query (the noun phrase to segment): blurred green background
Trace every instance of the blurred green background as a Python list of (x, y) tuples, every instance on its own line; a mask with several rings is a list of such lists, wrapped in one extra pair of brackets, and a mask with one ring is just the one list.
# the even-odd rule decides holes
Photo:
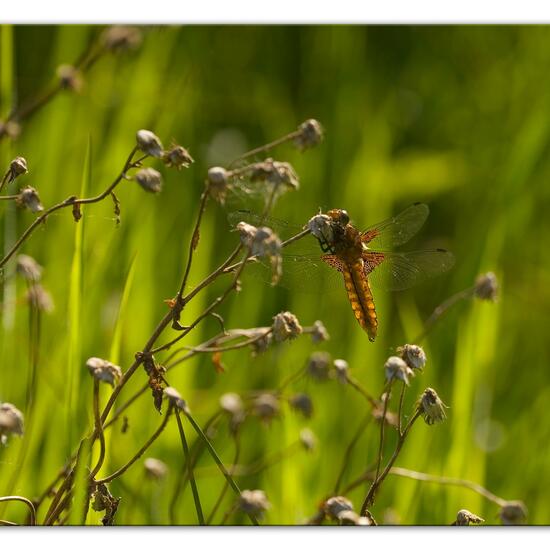
[[(415, 337), (434, 308), (452, 294), (472, 285), (479, 272), (494, 271), (502, 287), (498, 303), (470, 300), (460, 303), (436, 325), (424, 343), (429, 360), (424, 373), (413, 380), (405, 402), (409, 410), (425, 387), (434, 387), (449, 406), (447, 423), (430, 427), (419, 421), (396, 464), (405, 468), (476, 481), (504, 499), (523, 499), (529, 510), (529, 524), (547, 524), (550, 512), (546, 488), (550, 478), (548, 404), (550, 389), (548, 326), (550, 264), (545, 252), (549, 236), (550, 176), (550, 29), (546, 27), (390, 26), (175, 26), (144, 28), (142, 44), (134, 51), (105, 55), (86, 73), (81, 93), (62, 92), (23, 125), (19, 139), (0, 143), (2, 171), (16, 154), (26, 157), (30, 171), (16, 183), (36, 186), (46, 207), (80, 191), (87, 147), (91, 143), (89, 195), (103, 191), (119, 172), (141, 127), (154, 131), (168, 147), (172, 139), (188, 148), (196, 162), (182, 173), (161, 167), (166, 183), (160, 196), (147, 195), (132, 181), (120, 185), (121, 223), (117, 228), (109, 201), (87, 207), (78, 226), (67, 209), (52, 216), (21, 249), (44, 266), (43, 283), (56, 303), (54, 312), (42, 315), (35, 409), (23, 439), (13, 439), (0, 452), (0, 494), (38, 495), (54, 477), (81, 436), (91, 425), (92, 380), (84, 366), (88, 356), (105, 357), (127, 369), (166, 310), (163, 300), (175, 296), (207, 169), (295, 129), (304, 120), (313, 116), (323, 124), (327, 136), (320, 146), (303, 154), (287, 144), (269, 154), (292, 163), (301, 179), (301, 189), (282, 198), (273, 214), (302, 225), (318, 208), (345, 207), (358, 226), (368, 226), (419, 200), (429, 204), (432, 215), (410, 248), (444, 246), (456, 255), (456, 267), (446, 275), (402, 293), (375, 293), (381, 332), (373, 345), (355, 321), (344, 291), (320, 297), (247, 284), (218, 309), (228, 328), (267, 326), (278, 311), (291, 310), (305, 326), (321, 318), (331, 335), (330, 341), (315, 347), (307, 336), (281, 345), (254, 359), (246, 350), (224, 354), (225, 373), (216, 373), (209, 356), (198, 357), (170, 372), (169, 381), (178, 388), (201, 423), (214, 412), (222, 393), (274, 388), (303, 365), (312, 351), (320, 348), (348, 361), (353, 375), (375, 395), (382, 390), (384, 361), (397, 347)], [(256, 475), (237, 478), (241, 488), (264, 489), (272, 505), (264, 522), (289, 525), (305, 521), (332, 491), (346, 447), (368, 409), (365, 400), (348, 386), (304, 379), (291, 388), (311, 395), (316, 413), (306, 421), (284, 406), (282, 416), (266, 427), (252, 418), (243, 427), (240, 463), (249, 463), (288, 447), (306, 425), (315, 432), (319, 443), (314, 453), (301, 452)], [(67, 26), (0, 27), (1, 120), (16, 105), (48, 86), (60, 64), (74, 63), (103, 27)], [(498, 524), (497, 507), (463, 488), (446, 487), (389, 476), (372, 511), (378, 519), (411, 524), (450, 524), (462, 507)], [(165, 460), (171, 473), (158, 485), (144, 479), (142, 458), (110, 491), (122, 499), (116, 523), (169, 523), (168, 506), (183, 464), (181, 445), (173, 422), (146, 455)], [(13, 261), (4, 269), (0, 347), (0, 400), (16, 404), (24, 413), (29, 372), (29, 312), (24, 300), (25, 285), (13, 275)], [(125, 463), (161, 422), (147, 395), (128, 410), (130, 429), (123, 435), (118, 424), (110, 436), (105, 475)], [(212, 201), (206, 213), (191, 278), (195, 283), (220, 263), (234, 247), (238, 236), (229, 232), (224, 211)], [(31, 223), (34, 215), (4, 202), (0, 216), (4, 249)], [(375, 457), (379, 430), (371, 427), (361, 439), (344, 480), (354, 480)], [(215, 473), (197, 480), (205, 509), (210, 510), (225, 480)], [(177, 505), (177, 523), (197, 522), (189, 486)], [(212, 441), (226, 463), (233, 461), (234, 447), (223, 426)], [(219, 294), (219, 284), (193, 301), (182, 320), (190, 320)], [(220, 331), (216, 319), (208, 319), (189, 337), (188, 345), (197, 344)], [(15, 522), (24, 518), (18, 504), (10, 504), (2, 516)], [(358, 510), (368, 487), (364, 484), (348, 495)], [(147, 380), (141, 370), (122, 395), (128, 396)], [(213, 462), (205, 454), (197, 467), (212, 471)], [(28, 446), (23, 465), (17, 463), (24, 440)], [(100, 513), (90, 512), (88, 522), (99, 523)], [(232, 505), (229, 493), (221, 511)], [(228, 521), (248, 521), (237, 514)]]

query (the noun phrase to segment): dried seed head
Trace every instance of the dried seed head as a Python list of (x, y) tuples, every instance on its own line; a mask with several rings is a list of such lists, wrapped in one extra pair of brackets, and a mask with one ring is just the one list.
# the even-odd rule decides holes
[(163, 391), (164, 396), (169, 400), (170, 404), (186, 412), (190, 411), (187, 404), (182, 398), (178, 391), (172, 387), (166, 387)]
[(166, 477), (168, 473), (168, 467), (165, 463), (158, 459), (154, 458), (147, 458), (144, 462), (144, 467), (146, 475), (149, 479), (156, 480), (160, 480)]
[(33, 307), (39, 310), (47, 313), (51, 313), (54, 309), (54, 303), (52, 298), (49, 292), (40, 284), (35, 283), (27, 289), (26, 297), (26, 301)]
[(115, 52), (136, 49), (141, 44), (142, 38), (142, 33), (138, 28), (129, 26), (112, 26), (105, 31), (102, 37), (103, 44), (106, 49)]
[(33, 212), (36, 213), (40, 212), (44, 210), (44, 208), (40, 201), (38, 193), (36, 189), (30, 186), (27, 186), (20, 191), (16, 199), (16, 202), (20, 207), (27, 208)]
[(316, 119), (308, 119), (298, 127), (299, 134), (294, 139), (294, 143), (301, 151), (317, 145), (322, 142), (324, 134), (321, 124)]
[(96, 379), (107, 383), (114, 387), (118, 383), (122, 376), (122, 371), (120, 367), (104, 359), (92, 357), (87, 360), (86, 365), (89, 370), (91, 375)]
[(163, 147), (161, 142), (159, 138), (152, 132), (148, 130), (142, 129), (137, 132), (136, 137), (136, 141), (139, 149), (143, 152), (150, 156), (157, 158), (161, 158), (163, 155)]
[(246, 415), (243, 402), (240, 396), (235, 393), (226, 393), (221, 396), (220, 401), (220, 408), (230, 416), (230, 429), (234, 434), (245, 419)]
[(314, 343), (318, 343), (330, 340), (330, 336), (323, 323), (318, 319), (313, 325), (311, 332), (311, 338)]
[(251, 514), (259, 518), (263, 516), (264, 512), (268, 510), (272, 506), (268, 500), (264, 491), (260, 490), (243, 490), (240, 495), (239, 502), (239, 509), (248, 514)]
[(180, 145), (174, 144), (169, 150), (164, 152), (162, 156), (162, 159), (166, 166), (170, 167), (174, 167), (179, 170), (182, 168), (188, 168), (194, 160), (186, 149)]
[(295, 410), (301, 413), (306, 418), (310, 418), (313, 413), (313, 404), (311, 398), (307, 394), (303, 393), (298, 393), (290, 397), (288, 401), (290, 406)]
[(423, 393), (417, 403), (417, 408), (428, 425), (432, 425), (439, 422), (443, 422), (446, 418), (445, 408), (448, 408), (441, 400), (435, 390), (431, 388), (427, 388)]
[(300, 335), (303, 331), (303, 330), (296, 316), (290, 312), (286, 311), (287, 312), (282, 312), (273, 317), (272, 331), (275, 342), (281, 342), (289, 339), (293, 339)]
[(33, 282), (38, 282), (41, 278), (43, 268), (30, 256), (21, 254), (17, 256), (16, 263), (16, 270), (18, 274), (28, 281)]
[(329, 376), (330, 367), (331, 363), (331, 357), (329, 353), (325, 352), (315, 352), (310, 355), (307, 366), (307, 372), (309, 376), (316, 380), (321, 381), (327, 380)]
[(425, 365), (426, 361), (426, 355), (424, 351), (420, 346), (408, 344), (406, 344), (403, 346), (398, 348), (397, 351), (400, 356), (411, 369), (417, 369), (421, 371)]
[(213, 167), (208, 170), (207, 178), (210, 196), (215, 200), (221, 204), (224, 204), (229, 180), (229, 174), (227, 170), (222, 167)]
[(240, 232), (241, 243), (248, 248), (251, 248), (254, 239), (258, 230), (255, 226), (242, 221), (237, 224), (236, 229)]
[(8, 183), (12, 182), (20, 175), (28, 173), (27, 161), (24, 157), (18, 156), (11, 161), (9, 166), (8, 173), (9, 171), (8, 179)]
[(525, 505), (522, 501), (517, 500), (515, 501), (509, 501), (503, 505), (500, 510), (499, 515), (501, 522), (505, 525), (519, 525), (524, 523), (527, 518), (528, 511)]
[(65, 64), (59, 66), (56, 72), (59, 79), (60, 86), (64, 89), (79, 92), (81, 91), (83, 85), (83, 81), (81, 73), (74, 66)]
[(149, 167), (150, 168), (144, 168), (137, 172), (135, 176), (135, 179), (140, 186), (146, 191), (153, 193), (159, 193), (162, 188), (162, 178), (160, 173), (154, 169)]
[(407, 364), (404, 360), (399, 357), (395, 356), (389, 357), (384, 366), (386, 379), (387, 381), (394, 380), (401, 380), (407, 385), (409, 385), (409, 377), (414, 375), (413, 371)]
[(338, 520), (340, 515), (344, 512), (349, 511), (353, 511), (353, 506), (352, 502), (348, 499), (342, 496), (337, 496), (329, 498), (325, 503), (323, 507), (325, 515), (331, 519)]
[(306, 451), (310, 452), (314, 450), (317, 444), (317, 439), (313, 431), (307, 428), (303, 428), (300, 432), (299, 436), (300, 442)]
[(285, 162), (274, 161), (273, 159), (267, 159), (264, 161), (251, 165), (251, 175), (250, 177), (252, 182), (265, 181), (277, 187), (281, 186), (296, 190), (299, 188), (299, 180), (293, 168), (289, 163)]
[(317, 214), (311, 218), (308, 222), (307, 227), (311, 232), (314, 237), (323, 242), (331, 243), (334, 239), (332, 220), (328, 215), (322, 214)]
[(344, 384), (348, 382), (348, 376), (349, 364), (345, 360), (341, 359), (336, 359), (333, 363), (335, 370), (336, 378), (339, 382)]
[(467, 526), (471, 524), (471, 523), (476, 524), (484, 523), (484, 519), (476, 515), (465, 509), (463, 509), (458, 511), (455, 523), (454, 521), (453, 525), (462, 526)]
[(368, 517), (361, 516), (352, 510), (344, 510), (339, 514), (338, 519), (340, 525), (349, 525), (366, 526), (373, 525), (372, 521)]
[(0, 444), (5, 445), (9, 435), (15, 435), (22, 436), (24, 432), (24, 417), (20, 410), (10, 403), (0, 403)]
[(280, 405), (278, 399), (272, 394), (266, 393), (260, 395), (254, 400), (253, 405), (253, 409), (255, 414), (260, 418), (265, 421), (270, 421), (278, 415), (280, 411)]
[[(377, 422), (381, 422), (383, 416), (386, 424), (394, 427), (398, 427), (398, 419), (397, 414), (387, 409), (384, 417), (384, 411), (383, 404), (378, 405), (372, 408), (372, 416)], [(386, 395), (385, 393), (383, 397)]]
[(17, 139), (20, 134), (21, 128), (19, 124), (13, 121), (9, 121), (5, 122), (0, 120), (0, 137), (6, 136), (13, 140)]
[(486, 273), (478, 276), (475, 283), (475, 296), (482, 300), (486, 300), (495, 302), (498, 298), (498, 292), (499, 288), (498, 281), (495, 274), (491, 272)]

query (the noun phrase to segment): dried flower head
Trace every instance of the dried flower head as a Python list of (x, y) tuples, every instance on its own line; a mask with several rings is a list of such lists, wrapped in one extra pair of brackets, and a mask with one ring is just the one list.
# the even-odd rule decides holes
[(303, 393), (297, 393), (289, 398), (288, 402), (291, 408), (299, 412), (306, 418), (310, 418), (313, 413), (313, 404), (311, 398), (307, 394)]
[(294, 139), (294, 143), (301, 151), (315, 146), (322, 142), (324, 134), (321, 124), (316, 119), (308, 119), (299, 126), (298, 129), (299, 134)]
[(309, 452), (314, 450), (317, 444), (317, 439), (313, 431), (307, 428), (303, 428), (300, 432), (299, 436), (300, 442), (305, 450)]
[(8, 176), (7, 180), (9, 184), (12, 182), (20, 175), (28, 173), (27, 161), (24, 157), (18, 156), (11, 161), (8, 170)]
[(339, 514), (338, 519), (340, 525), (347, 525), (366, 526), (373, 525), (372, 521), (367, 517), (361, 516), (352, 510), (344, 510)]
[(172, 387), (166, 387), (163, 391), (164, 396), (167, 398), (170, 404), (186, 412), (190, 411), (187, 404), (182, 398), (178, 391)]
[(527, 509), (525, 505), (522, 501), (516, 500), (506, 502), (501, 508), (499, 514), (501, 521), (504, 525), (519, 525), (524, 523), (527, 518)]
[(289, 163), (276, 161), (272, 159), (267, 159), (264, 161), (251, 165), (251, 175), (250, 177), (252, 182), (264, 181), (273, 185), (278, 188), (285, 187), (296, 190), (299, 188), (299, 180), (293, 168)]
[(32, 282), (38, 282), (41, 278), (43, 268), (30, 256), (21, 254), (17, 256), (16, 263), (16, 270), (18, 274), (22, 276), (26, 280)]
[(58, 67), (56, 72), (58, 77), (61, 88), (68, 90), (77, 92), (77, 93), (81, 91), (83, 84), (83, 80), (80, 71), (73, 66), (67, 64), (63, 64)]
[(89, 370), (91, 375), (96, 379), (107, 383), (114, 387), (118, 383), (122, 376), (122, 371), (120, 367), (104, 359), (92, 357), (87, 360), (86, 365)]
[(230, 392), (222, 395), (220, 399), (220, 408), (230, 416), (230, 428), (233, 434), (236, 431), (245, 419), (246, 415), (243, 402), (241, 398), (238, 394)]
[(228, 171), (222, 167), (213, 167), (208, 170), (207, 180), (208, 182), (210, 196), (215, 200), (221, 204), (224, 204), (227, 192), (229, 177)]
[(476, 524), (484, 523), (484, 519), (472, 513), (469, 510), (463, 509), (458, 511), (457, 516), (455, 522), (451, 525), (462, 526), (467, 526), (471, 524), (471, 523)]
[(388, 410), (384, 413), (383, 401), (384, 401), (388, 394), (384, 394), (382, 397), (382, 402), (376, 406), (372, 408), (372, 416), (377, 422), (381, 422), (383, 417), (386, 424), (393, 427), (398, 427), (398, 417), (396, 413), (392, 411)]
[(417, 369), (421, 371), (425, 365), (426, 361), (426, 355), (424, 351), (421, 347), (417, 345), (406, 344), (398, 348), (397, 351), (399, 355), (411, 369)]
[(159, 138), (154, 133), (150, 131), (145, 129), (140, 129), (136, 134), (136, 141), (139, 149), (143, 152), (150, 156), (157, 158), (161, 158), (163, 155), (163, 147), (161, 142)]
[(22, 436), (24, 432), (24, 417), (20, 410), (10, 403), (0, 403), (0, 444), (5, 445), (9, 435), (15, 435)]
[(448, 408), (441, 400), (435, 390), (431, 388), (426, 388), (417, 403), (417, 409), (420, 413), (428, 425), (432, 425), (439, 422), (443, 422), (446, 418), (445, 408)]
[(330, 340), (330, 336), (323, 323), (319, 320), (316, 320), (312, 327), (311, 334), (311, 338), (314, 343), (318, 343)]
[(160, 173), (156, 170), (152, 168), (148, 167), (149, 168), (144, 168), (138, 171), (135, 176), (135, 179), (140, 186), (146, 191), (153, 193), (159, 193), (162, 188), (162, 178)]
[(258, 396), (253, 402), (253, 410), (256, 415), (264, 421), (270, 421), (274, 418), (279, 415), (280, 409), (280, 405), (278, 399), (273, 394), (265, 393)]
[(36, 189), (30, 186), (27, 186), (20, 191), (16, 199), (16, 202), (20, 207), (27, 208), (34, 213), (42, 212), (45, 209), (41, 203), (38, 193)]
[(331, 362), (331, 357), (329, 353), (325, 352), (315, 352), (310, 355), (307, 366), (307, 371), (308, 375), (314, 379), (319, 381), (323, 381), (328, 379), (330, 370)]
[(409, 383), (409, 377), (414, 375), (413, 371), (407, 364), (404, 360), (399, 357), (395, 356), (389, 357), (384, 366), (386, 379), (387, 381), (394, 380), (402, 380), (407, 386)]
[(311, 218), (308, 222), (307, 227), (311, 232), (314, 237), (323, 242), (333, 242), (334, 238), (332, 220), (328, 215), (323, 214), (319, 213)]
[(286, 311), (280, 313), (273, 317), (272, 332), (274, 338), (276, 342), (281, 342), (289, 339), (293, 339), (300, 335), (303, 331), (303, 330), (296, 316), (290, 312)]
[(498, 292), (499, 288), (498, 281), (495, 274), (491, 272), (486, 273), (478, 276), (475, 283), (475, 296), (482, 300), (486, 300), (495, 302), (498, 298)]
[(38, 310), (43, 311), (47, 313), (51, 313), (54, 309), (54, 303), (50, 293), (46, 290), (44, 288), (41, 284), (36, 283), (29, 287), (26, 293), (26, 300), (30, 305)]
[(259, 518), (263, 517), (264, 512), (268, 510), (271, 506), (264, 491), (260, 490), (242, 490), (240, 496), (238, 506), (244, 512), (255, 516)]
[(162, 461), (158, 459), (154, 458), (147, 458), (144, 462), (144, 467), (146, 475), (149, 479), (156, 480), (160, 480), (166, 477), (168, 473), (168, 466)]
[(323, 509), (327, 517), (334, 520), (338, 520), (340, 515), (344, 512), (351, 511), (353, 512), (353, 505), (351, 501), (345, 497), (341, 496), (336, 496), (328, 499), (324, 504)]
[(21, 129), (20, 125), (16, 122), (12, 121), (0, 121), (0, 137), (6, 136), (13, 140), (17, 139), (20, 135)]
[(271, 344), (273, 340), (273, 336), (271, 332), (268, 332), (258, 339), (253, 340), (251, 344), (252, 351), (252, 355), (255, 356), (259, 354), (263, 353), (268, 349)]
[(165, 165), (169, 167), (174, 167), (179, 170), (183, 168), (188, 168), (194, 161), (194, 160), (186, 149), (180, 145), (174, 144), (169, 150), (165, 151), (162, 155), (162, 159)]
[(348, 382), (348, 375), (349, 365), (346, 360), (340, 359), (335, 359), (333, 363), (336, 375), (336, 378), (339, 382), (344, 384)]
[(115, 52), (136, 49), (141, 44), (142, 38), (142, 34), (138, 27), (124, 26), (112, 26), (105, 31), (102, 37), (103, 44), (106, 49)]

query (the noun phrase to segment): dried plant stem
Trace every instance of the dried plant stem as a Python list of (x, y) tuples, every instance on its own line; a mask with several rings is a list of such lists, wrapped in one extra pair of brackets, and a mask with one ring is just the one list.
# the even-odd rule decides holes
[[(19, 195), (6, 195), (4, 196), (0, 196), (0, 200), (15, 200), (17, 199)], [(0, 186), (0, 190), (1, 192), (1, 188)]]
[(105, 445), (105, 437), (103, 432), (103, 428), (100, 415), (99, 404), (99, 385), (100, 381), (96, 378), (94, 378), (93, 405), (95, 432), (99, 438), (100, 444), (100, 453), (96, 465), (89, 475), (90, 479), (93, 479), (100, 469), (104, 462), (106, 446)]
[(388, 406), (391, 396), (391, 391), (393, 380), (394, 379), (390, 379), (386, 385), (383, 396), (384, 403), (383, 407), (383, 411), (380, 423), (380, 430), (379, 447), (376, 470), (375, 480), (377, 480), (379, 476), (381, 464), (383, 459), (383, 451), (385, 428), (385, 423)]
[(404, 397), (406, 389), (406, 385), (404, 381), (403, 380), (402, 384), (399, 401), (398, 410), (398, 432), (401, 437), (402, 433), (402, 420), (403, 422), (402, 416)]
[(0, 502), (4, 502), (15, 501), (21, 502), (27, 505), (29, 509), (30, 519), (29, 524), (33, 526), (36, 525), (36, 510), (34, 504), (28, 499), (24, 497), (20, 496), (13, 495), (9, 496), (0, 497)]
[(205, 521), (195, 478), (193, 472), (193, 466), (190, 459), (189, 449), (185, 435), (178, 408), (174, 408), (174, 409), (185, 458), (185, 462), (187, 465), (189, 481), (191, 486), (194, 501), (199, 524), (204, 526)]
[(301, 134), (300, 130), (296, 130), (271, 142), (258, 147), (247, 152), (242, 155), (235, 160), (231, 164), (244, 160), (250, 157), (255, 156), (261, 153), (264, 153), (280, 145), (290, 141), (296, 138)]

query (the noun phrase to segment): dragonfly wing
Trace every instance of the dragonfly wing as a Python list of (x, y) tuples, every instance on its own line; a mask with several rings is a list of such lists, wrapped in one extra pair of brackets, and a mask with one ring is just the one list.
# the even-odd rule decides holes
[(448, 271), (454, 264), (454, 256), (450, 252), (442, 249), (398, 253), (394, 252), (365, 252), (363, 256), (365, 273), (374, 287), (386, 290), (404, 290), (435, 276)]
[(425, 222), (429, 213), (429, 209), (427, 205), (422, 203), (415, 203), (399, 214), (376, 224), (364, 230), (362, 236), (362, 243), (384, 249), (402, 245), (411, 239), (419, 230)]

